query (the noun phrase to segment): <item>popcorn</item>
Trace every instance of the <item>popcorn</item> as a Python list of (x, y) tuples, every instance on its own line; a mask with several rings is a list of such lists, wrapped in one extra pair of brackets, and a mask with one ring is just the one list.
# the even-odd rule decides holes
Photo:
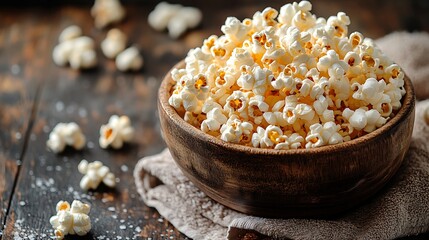
[(148, 18), (148, 22), (151, 27), (158, 31), (162, 31), (167, 28), (168, 24), (171, 19), (182, 6), (178, 4), (170, 4), (166, 2), (160, 2), (150, 14), (149, 14)]
[(55, 230), (54, 233), (56, 239), (60, 240), (64, 239), (65, 235), (70, 234), (74, 235), (83, 236), (87, 234), (91, 229), (91, 223), (90, 219), (88, 215), (90, 210), (90, 205), (81, 202), (77, 200), (73, 200), (71, 207), (67, 201), (59, 201), (56, 207), (57, 215), (50, 217), (50, 223)]
[(131, 141), (134, 135), (134, 129), (131, 125), (130, 120), (127, 116), (122, 116), (112, 115), (106, 125), (102, 125), (100, 129), (100, 134), (99, 143), (102, 148), (106, 148), (110, 146), (115, 149), (118, 149), (122, 147), (124, 143)]
[(227, 103), (225, 104), (224, 109), (229, 115), (230, 116), (234, 114), (239, 114), (242, 118), (247, 118), (247, 111), (246, 113), (247, 106), (250, 100), (250, 96), (252, 93), (250, 92), (234, 91), (226, 100)]
[(343, 12), (340, 12), (336, 15), (338, 16), (333, 16), (329, 17), (327, 21), (327, 25), (333, 28), (334, 28), (334, 35), (337, 37), (345, 37), (348, 33), (348, 25), (350, 24), (350, 20), (348, 16)]
[(192, 7), (182, 7), (170, 20), (168, 23), (168, 28), (169, 36), (175, 39), (179, 38), (187, 29), (191, 29), (196, 27), (197, 26), (198, 26), (202, 19), (202, 14), (200, 10), (196, 8)]
[(310, 131), (305, 140), (307, 141), (306, 146), (306, 148), (312, 148), (319, 147), (325, 145), (330, 145), (337, 144), (343, 142), (343, 138), (339, 133), (340, 127), (333, 122), (327, 122), (323, 124), (324, 125), (317, 123), (310, 126)]
[(211, 110), (207, 112), (207, 119), (202, 122), (201, 126), (201, 130), (204, 132), (215, 131), (219, 130), (222, 125), (226, 123), (228, 118), (226, 117), (222, 111), (223, 110), (219, 107), (220, 108), (214, 108)]
[(268, 111), (269, 107), (269, 105), (268, 104), (264, 102), (264, 97), (260, 95), (257, 95), (250, 98), (249, 101), (248, 115), (252, 118), (253, 118), (254, 123), (258, 124), (262, 124), (261, 123), (263, 119), (263, 114)]
[(111, 172), (109, 168), (105, 166), (99, 161), (95, 161), (91, 163), (84, 159), (78, 164), (78, 171), (84, 175), (80, 182), (80, 187), (85, 191), (92, 189), (96, 189), (102, 181), (107, 187), (115, 187), (116, 184), (115, 179), (115, 175)]
[(59, 38), (59, 42), (64, 42), (78, 37), (82, 36), (82, 31), (80, 27), (75, 25), (71, 25), (63, 30), (60, 34)]
[(112, 59), (114, 58), (121, 52), (125, 49), (127, 42), (127, 37), (123, 32), (118, 29), (115, 28), (108, 31), (106, 38), (101, 43), (101, 47), (102, 51), (107, 58), (111, 58)]
[(271, 147), (278, 144), (280, 142), (281, 142), (285, 141), (285, 137), (283, 137), (283, 132), (279, 127), (270, 125), (265, 129), (262, 139), (261, 137), (261, 145), (265, 147)]
[(251, 26), (241, 22), (241, 21), (234, 17), (228, 17), (225, 22), (225, 24), (221, 27), (221, 31), (230, 39), (236, 44), (238, 45), (238, 44), (243, 42), (247, 36), (247, 35), (250, 30)]
[(317, 17), (311, 13), (312, 5), (307, 0), (296, 3), (286, 4), (278, 11), (272, 8), (267, 8), (242, 21), (234, 17), (228, 17), (221, 29), (224, 35), (218, 36), (213, 35), (204, 41), (202, 46), (189, 51), (183, 69), (175, 69), (171, 73), (174, 84), (169, 102), (188, 123), (215, 137), (225, 141), (255, 147), (277, 149), (312, 148), (348, 141), (373, 131), (386, 123), (401, 108), (401, 100), (405, 92), (403, 71), (380, 51), (371, 39), (365, 37), (359, 32), (348, 33), (349, 17), (341, 12), (326, 19)]
[(56, 64), (60, 66), (64, 66), (68, 64), (74, 69), (86, 69), (94, 67), (97, 63), (97, 58), (96, 53), (94, 49), (94, 41), (90, 38), (85, 36), (81, 36), (82, 32), (80, 28), (76, 26), (71, 26), (65, 29), (64, 29), (59, 38), (60, 43), (54, 47), (52, 55), (53, 60)]
[(139, 50), (135, 47), (131, 47), (126, 49), (117, 55), (115, 64), (120, 71), (127, 71), (131, 70), (132, 71), (136, 71), (140, 69), (143, 65), (143, 59), (139, 52)]
[(366, 127), (367, 123), (367, 117), (365, 113), (367, 111), (364, 109), (360, 108), (355, 111), (351, 110), (348, 108), (346, 108), (343, 113), (342, 115), (350, 124), (350, 126), (352, 129), (361, 130)]
[(175, 38), (175, 39), (179, 37), (188, 29), (194, 28), (200, 24), (202, 18), (202, 14), (200, 10), (196, 8), (192, 7), (184, 7), (179, 4), (171, 4), (164, 2), (160, 2), (155, 8), (149, 15), (148, 18), (149, 25), (153, 28), (158, 31), (162, 31), (167, 27), (169, 32), (170, 37)]
[(57, 153), (63, 152), (66, 146), (70, 146), (77, 150), (82, 150), (85, 145), (86, 139), (81, 130), (79, 126), (76, 123), (72, 122), (70, 123), (61, 123), (57, 124), (49, 135), (49, 138), (47, 142), (47, 146), (52, 152)]
[(241, 121), (239, 117), (237, 115), (234, 115), (230, 116), (227, 122), (223, 125), (222, 126), (220, 130), (221, 135), (221, 139), (228, 142), (239, 143), (247, 143), (252, 140), (251, 139), (251, 134), (253, 129), (253, 125), (250, 123), (245, 121)]
[(111, 24), (119, 22), (124, 18), (126, 13), (125, 10), (121, 4), (119, 0), (95, 0), (95, 2), (92, 8), (91, 9), (91, 14), (95, 19), (95, 26), (100, 29), (105, 27)]

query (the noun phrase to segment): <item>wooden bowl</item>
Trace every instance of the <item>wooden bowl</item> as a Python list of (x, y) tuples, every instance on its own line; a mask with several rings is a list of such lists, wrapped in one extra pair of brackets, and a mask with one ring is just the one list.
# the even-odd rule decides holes
[[(182, 119), (168, 102), (173, 81), (169, 72), (164, 79), (159, 90), (158, 105), (161, 127), (167, 145), (174, 159), (184, 174), (200, 189), (215, 201), (243, 213), (264, 217), (287, 218), (330, 217), (357, 206), (372, 196), (385, 185), (396, 172), (401, 164), (410, 143), (414, 120), (415, 94), (410, 80), (406, 76), (405, 81), (406, 93), (403, 98), (403, 105), (397, 114), (382, 127), (366, 135), (344, 143), (311, 149), (279, 150), (256, 148), (228, 143), (207, 134), (194, 127)], [(182, 60), (175, 68), (185, 67)]]

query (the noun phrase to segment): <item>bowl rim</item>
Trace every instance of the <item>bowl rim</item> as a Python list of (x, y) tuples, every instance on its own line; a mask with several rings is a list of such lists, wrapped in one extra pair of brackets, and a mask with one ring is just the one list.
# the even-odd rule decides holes
[(389, 119), (386, 124), (375, 130), (363, 136), (344, 142), (332, 145), (328, 145), (307, 149), (293, 149), (283, 150), (264, 148), (260, 148), (232, 143), (227, 142), (205, 133), (187, 122), (186, 122), (168, 102), (170, 95), (170, 89), (173, 85), (174, 82), (171, 77), (171, 71), (176, 68), (183, 68), (185, 64), (184, 60), (182, 60), (171, 68), (164, 78), (160, 86), (158, 93), (158, 103), (172, 121), (175, 124), (199, 140), (204, 141), (216, 146), (245, 154), (268, 155), (284, 155), (284, 156), (300, 154), (324, 154), (338, 152), (368, 144), (383, 136), (383, 133), (386, 133), (393, 129), (399, 124), (405, 120), (407, 116), (413, 112), (415, 104), (415, 92), (411, 81), (405, 73), (404, 78), (404, 87), (406, 92), (402, 99), (402, 106), (393, 118)]

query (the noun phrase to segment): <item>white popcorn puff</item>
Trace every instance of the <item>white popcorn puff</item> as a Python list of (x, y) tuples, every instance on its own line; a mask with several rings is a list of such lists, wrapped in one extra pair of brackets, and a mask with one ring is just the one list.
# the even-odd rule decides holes
[(91, 229), (91, 224), (90, 219), (88, 215), (90, 210), (90, 206), (77, 200), (73, 200), (71, 207), (67, 201), (59, 201), (56, 207), (57, 215), (50, 217), (50, 223), (55, 230), (54, 233), (56, 239), (60, 240), (64, 239), (65, 235), (71, 234), (74, 235), (83, 236), (87, 234)]
[(256, 132), (252, 134), (251, 142), (253, 147), (259, 147), (266, 148), (266, 147), (262, 141), (263, 138), (265, 134), (265, 129), (261, 127), (258, 126)]
[(365, 112), (365, 114), (367, 118), (367, 124), (365, 128), (363, 130), (366, 132), (371, 132), (380, 127), (386, 123), (387, 119), (381, 116), (381, 115), (377, 110), (373, 109), (370, 110)]
[(247, 113), (245, 110), (247, 109), (247, 105), (249, 104), (251, 92), (234, 91), (226, 100), (227, 103), (225, 104), (224, 109), (230, 116), (234, 114), (238, 114), (242, 117), (246, 118), (247, 117)]
[(206, 116), (207, 116), (207, 119), (203, 121), (201, 125), (201, 129), (203, 132), (214, 131), (215, 131), (219, 130), (222, 124), (226, 123), (228, 118), (224, 115), (221, 108), (214, 108), (208, 112)]
[(365, 109), (360, 108), (355, 110), (356, 111), (351, 110), (348, 108), (346, 108), (343, 113), (342, 116), (348, 120), (352, 129), (361, 130), (366, 127), (367, 123), (367, 117), (365, 113), (366, 112)]
[(160, 2), (150, 14), (149, 14), (148, 18), (148, 22), (151, 27), (158, 31), (162, 31), (167, 28), (168, 24), (171, 19), (177, 12), (182, 6), (178, 4), (170, 4), (166, 2)]
[(247, 34), (250, 30), (251, 26), (243, 23), (241, 21), (234, 17), (228, 17), (225, 22), (225, 24), (221, 27), (221, 31), (230, 39), (235, 43), (242, 43), (245, 39), (247, 36)]
[(259, 124), (262, 122), (263, 118), (263, 114), (268, 111), (269, 107), (269, 105), (268, 104), (264, 102), (264, 97), (260, 95), (255, 95), (249, 99), (249, 103), (248, 114), (251, 118), (253, 118), (254, 123)]
[(283, 132), (279, 127), (270, 125), (265, 129), (265, 131), (261, 139), (261, 145), (265, 147), (272, 147), (280, 142), (284, 141), (284, 139), (280, 138), (283, 136)]
[(90, 189), (96, 189), (102, 181), (107, 187), (115, 187), (116, 184), (115, 179), (115, 174), (111, 173), (109, 168), (105, 166), (99, 161), (95, 161), (91, 163), (84, 159), (78, 164), (78, 169), (80, 173), (84, 174), (84, 176), (80, 182), (80, 187), (86, 191)]
[(74, 29), (69, 27), (62, 32), (60, 36), (60, 43), (54, 47), (52, 55), (53, 59), (56, 64), (60, 66), (64, 66), (68, 64), (74, 69), (86, 69), (93, 68), (97, 63), (97, 58), (96, 53), (94, 49), (94, 42), (91, 38), (84, 36), (76, 35), (81, 34), (81, 30)]
[(322, 136), (323, 126), (320, 124), (314, 124), (310, 126), (310, 131), (306, 137), (305, 140), (307, 141), (306, 146), (306, 148), (312, 148), (319, 147), (325, 145), (326, 145)]
[[(219, 36), (212, 35), (204, 41), (202, 46), (190, 50), (185, 60), (185, 67), (171, 72), (174, 83), (169, 102), (187, 122), (214, 137), (226, 141), (254, 147), (276, 149), (311, 148), (348, 141), (373, 131), (386, 123), (401, 108), (401, 100), (405, 92), (403, 71), (380, 51), (373, 41), (357, 32), (349, 34), (350, 18), (342, 12), (328, 18), (318, 18), (311, 13), (312, 5), (307, 0), (284, 5), (279, 11), (269, 7), (241, 21), (234, 17), (228, 17), (221, 29), (223, 35)], [(243, 130), (242, 125), (246, 125), (246, 134), (242, 134)]]
[(134, 135), (134, 129), (131, 125), (130, 119), (126, 116), (122, 116), (112, 115), (109, 120), (107, 124), (101, 126), (100, 130), (100, 134), (99, 143), (102, 148), (106, 148), (110, 146), (115, 149), (120, 149), (124, 143), (131, 141)]
[(64, 41), (66, 42), (61, 42), (61, 43), (54, 47), (52, 54), (53, 60), (58, 66), (64, 66), (68, 64), (69, 63), (69, 59), (71, 54), (74, 49), (74, 46), (73, 41)]
[(63, 42), (76, 38), (82, 36), (82, 30), (79, 26), (73, 25), (70, 26), (66, 28), (60, 33), (59, 37), (59, 41), (60, 43)]
[(162, 31), (167, 27), (169, 32), (170, 37), (175, 38), (179, 37), (188, 29), (194, 28), (200, 24), (202, 18), (202, 14), (200, 10), (196, 8), (192, 7), (184, 7), (179, 4), (171, 4), (164, 2), (160, 2), (155, 8), (149, 15), (148, 18), (149, 25), (153, 28), (158, 31)]
[(136, 47), (131, 47), (126, 49), (122, 52), (117, 55), (116, 60), (116, 64), (117, 68), (121, 71), (130, 71), (128, 70), (136, 71), (140, 69), (143, 65), (143, 59), (139, 51)]
[(95, 0), (95, 2), (92, 8), (91, 9), (91, 15), (94, 17), (95, 21), (95, 26), (100, 29), (105, 27), (111, 24), (119, 22), (124, 18), (126, 13), (124, 8), (121, 4), (119, 0)]
[(111, 59), (115, 58), (118, 54), (124, 50), (127, 44), (127, 36), (120, 30), (116, 28), (109, 30), (106, 37), (101, 43), (101, 47), (102, 51), (107, 58), (111, 58)]
[(187, 29), (191, 29), (196, 27), (197, 26), (198, 26), (202, 19), (202, 14), (200, 10), (196, 8), (192, 7), (182, 7), (180, 10), (175, 13), (168, 23), (168, 26), (167, 26), (170, 37), (174, 38), (175, 39), (181, 36)]
[(49, 138), (47, 142), (47, 146), (52, 152), (57, 153), (63, 152), (66, 146), (70, 146), (77, 150), (81, 150), (85, 145), (86, 139), (81, 130), (79, 126), (76, 123), (72, 122), (70, 123), (60, 123), (56, 125), (49, 135)]
[(72, 53), (69, 59), (69, 61), (71, 68), (76, 69), (86, 69), (93, 68), (97, 63), (97, 58), (96, 53), (93, 49), (90, 49), (86, 50), (77, 50), (73, 52)]
[(327, 122), (322, 125), (318, 123), (314, 124), (310, 126), (310, 133), (307, 135), (306, 140), (307, 141), (306, 148), (312, 148), (321, 146), (326, 145), (330, 145), (339, 143), (343, 142), (343, 138), (338, 132), (341, 128), (333, 122)]
[(374, 78), (368, 78), (362, 86), (358, 83), (353, 83), (351, 86), (352, 89), (356, 89), (356, 90), (353, 94), (353, 98), (360, 100), (363, 100), (369, 103), (374, 105), (383, 97), (383, 93), (386, 87), (386, 84), (384, 80), (379, 81)]
[(224, 125), (223, 124), (220, 130), (221, 134), (221, 139), (228, 142), (236, 143), (240, 143), (247, 142), (251, 141), (251, 134), (253, 127), (254, 126), (250, 123), (245, 121), (241, 121), (237, 115), (232, 115)]

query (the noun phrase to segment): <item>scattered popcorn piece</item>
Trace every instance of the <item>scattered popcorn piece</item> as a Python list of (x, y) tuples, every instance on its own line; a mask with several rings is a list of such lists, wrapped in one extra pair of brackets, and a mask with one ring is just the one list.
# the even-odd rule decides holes
[(94, 49), (95, 47), (94, 42), (90, 37), (82, 36), (82, 32), (80, 28), (76, 26), (70, 26), (63, 30), (59, 38), (59, 44), (54, 47), (52, 54), (53, 60), (57, 65), (62, 66), (66, 66), (68, 63), (74, 69), (87, 69), (95, 67), (97, 63), (97, 57), (96, 53)]
[[(386, 123), (401, 108), (401, 98), (405, 94), (404, 83), (404, 71), (384, 55), (372, 40), (357, 32), (349, 34), (350, 19), (343, 11), (327, 19), (319, 18), (311, 13), (312, 5), (308, 0), (284, 5), (279, 11), (269, 7), (241, 21), (234, 17), (228, 17), (221, 29), (224, 35), (218, 36), (213, 35), (204, 41), (202, 46), (190, 50), (185, 60), (185, 68), (172, 70), (171, 74), (174, 84), (169, 102), (188, 123), (215, 137), (225, 141), (255, 147), (276, 149), (311, 148), (348, 141), (373, 131)], [(174, 11), (179, 12), (181, 6), (163, 3), (158, 5), (150, 19), (158, 30), (169, 26), (168, 21), (174, 18)], [(164, 16), (163, 22), (155, 18)]]
[(70, 146), (77, 150), (81, 150), (85, 145), (86, 141), (85, 137), (81, 131), (80, 127), (76, 123), (72, 122), (70, 123), (61, 123), (57, 124), (49, 135), (49, 138), (47, 142), (47, 146), (51, 151), (55, 153), (59, 153), (63, 151), (66, 146)]
[(134, 135), (134, 129), (131, 125), (130, 119), (126, 116), (122, 116), (120, 117), (116, 115), (112, 115), (106, 125), (102, 125), (100, 129), (100, 134), (99, 143), (102, 148), (106, 148), (110, 146), (113, 148), (118, 149), (122, 147), (125, 142), (130, 142)]
[(101, 43), (101, 47), (102, 51), (107, 58), (111, 58), (111, 59), (115, 58), (118, 54), (124, 50), (127, 44), (127, 36), (120, 30), (116, 28), (109, 30), (106, 37)]
[(83, 236), (87, 234), (91, 229), (91, 225), (90, 218), (88, 215), (90, 210), (90, 206), (77, 200), (73, 200), (71, 207), (67, 201), (60, 201), (57, 203), (56, 210), (57, 211), (56, 215), (50, 218), (50, 223), (55, 230), (54, 232), (56, 239), (60, 240), (64, 239), (65, 235), (70, 234), (74, 235)]
[(149, 15), (148, 18), (149, 25), (153, 28), (158, 31), (162, 31), (167, 28), (169, 32), (170, 37), (175, 38), (179, 37), (188, 29), (195, 28), (200, 23), (202, 18), (202, 14), (200, 10), (196, 8), (192, 7), (184, 7), (179, 4), (170, 4), (166, 2), (160, 2), (155, 8)]
[(64, 29), (61, 33), (59, 37), (59, 41), (60, 43), (66, 41), (82, 36), (82, 30), (79, 26), (73, 25), (70, 26)]
[(95, 161), (90, 163), (84, 159), (78, 164), (78, 171), (84, 175), (80, 182), (80, 187), (86, 191), (90, 189), (96, 189), (102, 181), (106, 186), (113, 187), (116, 185), (115, 178), (114, 174), (110, 172), (109, 168), (105, 166), (99, 161)]
[(121, 4), (119, 0), (95, 0), (95, 2), (91, 10), (91, 14), (95, 19), (95, 26), (100, 29), (105, 27), (111, 24), (119, 22), (124, 18), (126, 13), (125, 10)]
[(116, 64), (117, 68), (121, 71), (130, 71), (128, 70), (136, 71), (140, 69), (143, 65), (143, 59), (139, 52), (139, 50), (135, 47), (131, 47), (126, 49), (122, 52), (117, 55), (116, 60)]
[(196, 27), (200, 23), (202, 18), (202, 14), (200, 10), (196, 8), (192, 7), (184, 7), (177, 11), (176, 13), (170, 20), (167, 27), (170, 37), (174, 38), (175, 39), (179, 38), (187, 29), (191, 29)]
[(148, 22), (151, 27), (158, 31), (162, 31), (167, 28), (168, 24), (171, 19), (182, 6), (178, 4), (170, 4), (166, 2), (160, 2), (155, 8), (149, 15), (148, 18)]

